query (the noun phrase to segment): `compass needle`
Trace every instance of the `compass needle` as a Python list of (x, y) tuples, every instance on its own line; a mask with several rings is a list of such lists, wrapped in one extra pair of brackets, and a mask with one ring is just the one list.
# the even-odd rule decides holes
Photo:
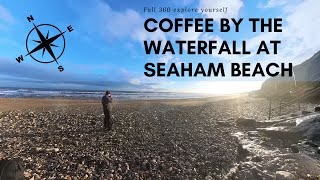
[(40, 42), (40, 44), (32, 50), (25, 56), (27, 56), (45, 47), (46, 45), (46, 40), (42, 33), (41, 32), (35, 24), (33, 22), (34, 28), (35, 28), (38, 35), (41, 41), (34, 41), (36, 42)]
[(53, 42), (65, 33), (67, 31), (63, 31), (65, 32), (62, 32), (59, 34), (50, 38), (47, 40), (50, 45), (52, 42)]
[(51, 56), (55, 61), (58, 65), (59, 65), (59, 64), (50, 46), (51, 45), (47, 45), (45, 48), (49, 53)]
[(38, 43), (41, 43), (41, 41), (35, 40), (31, 40)]
[(43, 47), (42, 56), (43, 57), (46, 49), (44, 48)]
[(45, 37), (43, 35), (36, 25), (33, 23), (34, 26), (38, 35), (42, 42), (43, 44), (46, 40)]
[(44, 43), (42, 43), (40, 44), (32, 50), (25, 56), (27, 56), (43, 48), (44, 48)]
[(60, 47), (54, 44), (50, 44), (50, 46), (56, 47)]

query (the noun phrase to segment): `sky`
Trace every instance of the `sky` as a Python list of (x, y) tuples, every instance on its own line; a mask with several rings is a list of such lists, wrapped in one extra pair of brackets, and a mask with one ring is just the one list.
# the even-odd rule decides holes
[[(148, 62), (156, 63), (160, 62), (171, 63), (216, 63), (223, 62), (226, 66), (232, 62), (245, 62), (266, 64), (272, 62), (292, 62), (295, 66), (307, 59), (320, 50), (320, 36), (317, 36), (320, 26), (319, 0), (262, 0), (258, 1), (240, 0), (179, 0), (173, 1), (163, 0), (159, 1), (141, 0), (123, 0), (119, 1), (109, 0), (31, 0), (27, 1), (9, 0), (0, 0), (0, 87), (43, 88), (74, 89), (105, 90), (175, 91), (223, 94), (235, 93), (259, 89), (262, 83), (267, 77), (236, 78), (232, 77), (145, 77), (144, 72), (144, 65)], [(277, 55), (202, 55), (146, 55), (143, 44), (143, 40), (216, 40), (239, 41), (246, 40), (249, 49), (256, 49), (261, 40), (275, 40), (282, 40)], [(241, 27), (241, 32), (230, 32), (226, 33), (216, 32), (206, 32), (198, 33), (191, 31), (187, 33), (181, 32), (176, 33), (172, 32), (166, 33), (159, 31), (152, 33), (148, 33), (143, 26), (145, 20), (152, 17), (156, 19), (169, 18), (245, 18), (283, 18), (283, 32), (279, 33), (259, 32), (252, 33), (249, 24), (245, 22)], [(27, 19), (31, 14), (34, 18), (34, 24), (52, 24), (64, 32), (70, 24), (74, 30), (64, 34), (66, 44), (65, 51), (58, 61), (64, 68), (64, 72), (59, 72), (57, 63), (44, 64), (36, 62), (29, 56), (25, 57), (23, 62), (19, 63), (15, 60), (18, 56), (27, 54), (26, 45), (26, 38), (33, 26)], [(144, 13), (144, 7), (160, 7), (181, 8), (185, 7), (198, 8), (228, 7), (228, 13)], [(60, 32), (50, 31), (49, 38)], [(62, 47), (51, 47), (58, 52)], [(47, 29), (44, 28), (42, 33), (47, 36)], [(49, 54), (45, 53), (43, 58), (48, 58)], [(32, 41), (36, 38), (31, 36)]]

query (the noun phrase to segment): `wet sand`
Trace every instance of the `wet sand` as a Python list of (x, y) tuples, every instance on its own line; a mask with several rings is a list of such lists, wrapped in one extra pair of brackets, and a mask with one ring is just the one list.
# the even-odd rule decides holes
[[(238, 97), (179, 100), (125, 101), (115, 101), (113, 110), (114, 120), (114, 130), (109, 132), (103, 129), (103, 113), (100, 101), (53, 99), (0, 99), (0, 157), (6, 158), (21, 157), (26, 169), (25, 174), (26, 178), (42, 178), (103, 179), (184, 179), (188, 178), (205, 179), (219, 179), (237, 176), (229, 170), (248, 157), (248, 152), (242, 148), (238, 138), (233, 135), (239, 130), (235, 121), (242, 117), (259, 120), (265, 120), (268, 116), (268, 101), (259, 98), (243, 97)], [(293, 111), (295, 106), (281, 111)], [(272, 117), (278, 113), (274, 110)]]

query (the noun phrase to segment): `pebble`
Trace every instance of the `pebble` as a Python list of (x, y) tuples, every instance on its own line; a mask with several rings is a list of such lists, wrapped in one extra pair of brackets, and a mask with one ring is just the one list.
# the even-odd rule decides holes
[(285, 171), (276, 171), (276, 180), (295, 180), (296, 178), (292, 173)]
[(262, 158), (258, 156), (255, 156), (251, 158), (251, 161), (256, 162), (261, 162), (263, 159)]
[(59, 152), (59, 148), (49, 148), (45, 150), (48, 152)]

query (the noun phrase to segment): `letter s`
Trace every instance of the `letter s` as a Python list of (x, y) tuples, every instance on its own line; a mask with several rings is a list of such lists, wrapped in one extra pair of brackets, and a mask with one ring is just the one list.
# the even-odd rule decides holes
[[(156, 66), (152, 63), (146, 63), (145, 65), (145, 69), (148, 70), (143, 73), (148, 77), (153, 77), (155, 75), (155, 71), (156, 70), (152, 69)], [(151, 73), (150, 75), (147, 71), (150, 71)], [(148, 67), (151, 66), (152, 68)]]

